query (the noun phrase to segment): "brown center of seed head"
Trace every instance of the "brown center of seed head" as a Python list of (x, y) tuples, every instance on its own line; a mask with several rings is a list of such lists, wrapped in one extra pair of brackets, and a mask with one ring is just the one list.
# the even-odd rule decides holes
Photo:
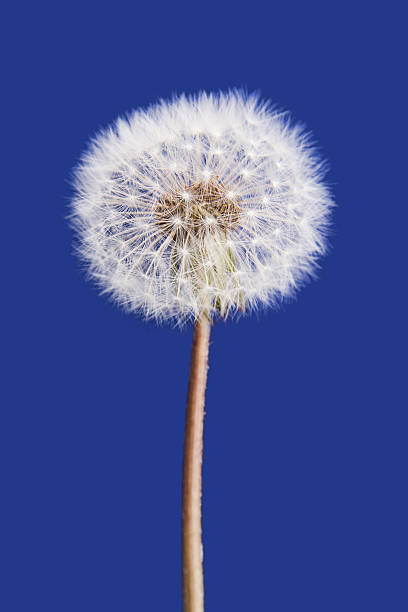
[(231, 190), (227, 189), (218, 176), (211, 180), (194, 183), (186, 186), (176, 192), (163, 196), (156, 205), (155, 211), (157, 224), (165, 235), (173, 234), (176, 236), (188, 233), (196, 236), (201, 236), (208, 232), (219, 230), (226, 232), (238, 224), (241, 211), (238, 196)]

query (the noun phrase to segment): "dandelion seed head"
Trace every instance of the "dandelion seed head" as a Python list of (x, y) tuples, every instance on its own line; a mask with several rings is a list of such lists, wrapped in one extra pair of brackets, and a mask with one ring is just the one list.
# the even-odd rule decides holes
[(318, 259), (325, 251), (326, 237), (332, 203), (329, 192), (323, 181), (323, 166), (302, 130), (257, 97), (235, 92), (183, 96), (134, 112), (97, 136), (76, 170), (72, 217), (76, 232), (78, 253), (87, 264), (91, 277), (123, 307), (146, 317), (178, 322), (195, 319), (205, 312), (210, 317), (251, 310), (261, 305), (274, 305), (297, 290), (313, 273)]

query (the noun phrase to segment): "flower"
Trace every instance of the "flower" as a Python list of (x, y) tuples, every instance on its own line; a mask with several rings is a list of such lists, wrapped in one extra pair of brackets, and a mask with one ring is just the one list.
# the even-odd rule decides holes
[(133, 113), (99, 134), (83, 157), (75, 174), (75, 197), (72, 204), (72, 219), (77, 232), (77, 251), (87, 265), (91, 277), (128, 310), (141, 313), (147, 318), (172, 319), (179, 323), (189, 319), (195, 320), (205, 312), (210, 317), (249, 310), (262, 304), (274, 304), (293, 294), (314, 271), (319, 256), (324, 253), (329, 216), (332, 203), (328, 189), (323, 183), (324, 167), (300, 126), (291, 126), (287, 114), (276, 111), (256, 96), (232, 91), (218, 94), (202, 93), (193, 97), (182, 96)]

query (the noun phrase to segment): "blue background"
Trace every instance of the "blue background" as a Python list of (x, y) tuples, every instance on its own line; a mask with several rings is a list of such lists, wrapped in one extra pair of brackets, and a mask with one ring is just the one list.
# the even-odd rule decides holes
[(204, 475), (204, 533), (207, 611), (345, 612), (407, 611), (406, 468), (406, 428), (403, 305), (406, 271), (402, 268), (407, 206), (402, 84), (405, 79), (404, 20), (397, 3), (348, 2), (144, 3), (116, 1), (109, 6), (88, 2), (16, 4), (6, 10), (2, 43), (6, 69), (3, 81), (2, 147), (5, 154), (2, 213), (4, 343), (6, 357), (2, 433), (3, 587), (0, 598), (3, 611), (180, 611), (180, 494), (183, 427), (191, 327), (182, 332), (124, 315), (87, 283), (71, 251), (71, 233), (66, 221), (71, 171), (91, 135), (122, 113), (176, 93), (244, 86), (287, 108), (312, 131), (331, 167), (328, 179), (337, 203), (329, 256), (323, 260), (320, 277), (280, 310), (214, 326), (207, 403)]

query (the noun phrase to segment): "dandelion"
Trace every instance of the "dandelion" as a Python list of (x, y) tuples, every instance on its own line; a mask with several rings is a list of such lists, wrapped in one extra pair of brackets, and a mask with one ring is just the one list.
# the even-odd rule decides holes
[(301, 127), (291, 125), (287, 114), (278, 112), (254, 95), (246, 96), (238, 91), (215, 95), (203, 93), (195, 97), (182, 96), (133, 113), (96, 137), (76, 172), (72, 218), (77, 234), (77, 250), (96, 283), (125, 309), (143, 316), (180, 325), (190, 321), (195, 325), (186, 418), (183, 489), (183, 546), (184, 604), (186, 612), (199, 612), (204, 609), (201, 534), (201, 468), (204, 404), (210, 327), (214, 320), (239, 313), (248, 313), (261, 306), (275, 305), (293, 294), (314, 274), (319, 257), (325, 252), (326, 236), (332, 200), (323, 182), (324, 168)]

